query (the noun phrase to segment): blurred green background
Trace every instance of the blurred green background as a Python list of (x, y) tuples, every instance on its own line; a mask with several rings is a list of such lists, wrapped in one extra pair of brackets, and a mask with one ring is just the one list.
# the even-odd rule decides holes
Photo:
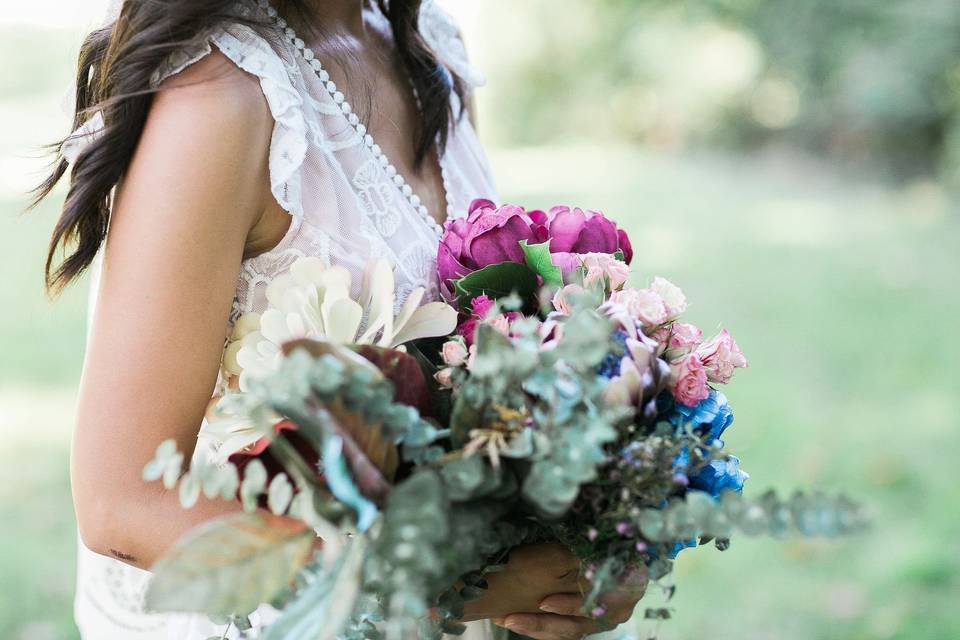
[[(451, 1), (446, 4), (462, 18), (470, 50), (490, 81), (481, 95), (481, 128), (504, 199), (537, 206), (566, 202), (602, 209), (630, 229), (636, 251), (636, 279), (665, 274), (684, 288), (693, 302), (691, 319), (704, 327), (731, 327), (752, 364), (728, 390), (739, 417), (727, 441), (753, 476), (746, 491), (808, 487), (846, 491), (871, 505), (877, 524), (866, 536), (839, 542), (737, 540), (726, 554), (709, 548), (683, 552), (678, 561), (675, 619), (660, 628), (661, 639), (762, 640), (954, 640), (960, 637), (960, 488), (955, 470), (960, 441), (960, 275), (960, 229), (954, 187), (960, 155), (960, 5), (951, 0), (687, 0), (524, 0)], [(62, 102), (82, 33), (96, 22), (103, 2), (44, 0), (0, 14), (0, 273), (5, 311), (0, 314), (0, 429), (0, 636), (17, 640), (76, 639), (71, 617), (76, 536), (67, 478), (73, 402), (83, 353), (85, 287), (81, 282), (53, 305), (40, 290), (46, 238), (58, 213), (56, 198), (23, 217), (24, 192), (40, 178), (40, 145), (68, 132)]]

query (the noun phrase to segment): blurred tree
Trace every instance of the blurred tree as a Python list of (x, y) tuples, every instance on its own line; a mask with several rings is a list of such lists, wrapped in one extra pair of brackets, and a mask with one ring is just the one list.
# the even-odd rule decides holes
[(497, 51), (487, 54), (487, 68), (498, 70), (495, 113), (511, 114), (499, 123), (497, 134), (512, 144), (583, 138), (629, 139), (671, 147), (706, 141), (747, 147), (780, 140), (859, 161), (869, 161), (905, 175), (960, 167), (960, 120), (957, 115), (960, 77), (960, 4), (954, 0), (777, 0), (598, 0), (588, 3), (571, 0), (533, 0), (523, 3), (492, 0), (485, 15), (503, 36)]

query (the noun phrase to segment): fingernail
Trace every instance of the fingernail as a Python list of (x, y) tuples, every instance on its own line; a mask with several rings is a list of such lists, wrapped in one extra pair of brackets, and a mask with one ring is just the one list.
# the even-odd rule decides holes
[(559, 614), (564, 613), (552, 605), (546, 604), (548, 605), (540, 605), (540, 610), (548, 613)]

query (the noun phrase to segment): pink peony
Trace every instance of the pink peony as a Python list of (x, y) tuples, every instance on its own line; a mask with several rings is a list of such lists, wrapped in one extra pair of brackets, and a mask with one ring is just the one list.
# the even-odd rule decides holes
[(671, 381), (674, 398), (679, 403), (689, 407), (695, 407), (703, 400), (709, 397), (710, 390), (708, 384), (707, 372), (698, 354), (690, 354), (679, 360), (671, 363), (671, 369), (672, 377)]
[(448, 221), (438, 251), (437, 268), (444, 294), (448, 299), (453, 299), (453, 292), (448, 283), (489, 265), (505, 262), (525, 263), (524, 253), (519, 243), (525, 240), (529, 242), (535, 242), (533, 223), (523, 208), (513, 205), (504, 205), (498, 208), (491, 201), (479, 199), (472, 202), (465, 218), (458, 218)]
[(699, 346), (696, 352), (705, 367), (708, 378), (711, 382), (727, 384), (731, 379), (736, 368), (748, 368), (748, 363), (741, 350), (728, 331), (724, 329), (717, 335)]
[(668, 310), (661, 297), (651, 289), (636, 289), (630, 288), (612, 293), (608, 301), (611, 304), (623, 307), (630, 316), (638, 320), (646, 327), (655, 327), (665, 322), (668, 318)]
[(550, 250), (552, 254), (575, 254), (598, 253), (615, 254), (618, 250), (624, 253), (624, 260), (628, 265), (632, 260), (633, 254), (628, 235), (612, 221), (599, 212), (561, 206), (555, 206), (546, 213), (542, 211), (530, 211), (529, 216), (534, 223), (538, 242), (550, 241)]

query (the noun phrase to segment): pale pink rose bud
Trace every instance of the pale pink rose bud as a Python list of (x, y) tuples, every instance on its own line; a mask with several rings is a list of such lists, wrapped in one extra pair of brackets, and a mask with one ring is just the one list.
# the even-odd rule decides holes
[(629, 266), (624, 262), (614, 259), (607, 264), (606, 273), (611, 290), (618, 290), (624, 285), (629, 277)]
[(602, 286), (605, 284), (605, 273), (601, 267), (597, 266), (587, 267), (583, 282), (585, 287), (591, 287), (598, 284)]
[(558, 313), (569, 316), (572, 311), (571, 301), (579, 296), (583, 295), (584, 289), (580, 285), (574, 284), (569, 284), (557, 290), (553, 297), (552, 302), (554, 308)]
[(687, 308), (687, 300), (681, 289), (667, 280), (661, 277), (655, 277), (651, 285), (651, 289), (657, 293), (662, 299), (668, 310), (669, 317), (674, 318), (685, 312)]
[(624, 262), (618, 260), (608, 253), (589, 253), (581, 256), (583, 265), (586, 270), (585, 282), (586, 286), (605, 280), (611, 290), (621, 289), (629, 276), (629, 266)]
[(452, 373), (454, 369), (451, 366), (438, 371), (434, 374), (434, 378), (441, 387), (450, 388), (453, 386), (452, 381)]
[(709, 396), (709, 390), (707, 374), (703, 364), (697, 354), (690, 354), (679, 360), (671, 363), (671, 377), (672, 391), (676, 401), (688, 407), (694, 407)]
[(445, 364), (454, 367), (462, 366), (466, 361), (468, 354), (465, 344), (460, 340), (450, 340), (443, 345), (441, 355)]
[(624, 306), (632, 317), (637, 318), (645, 327), (654, 327), (660, 325), (668, 319), (668, 309), (661, 297), (651, 289), (625, 289), (613, 293), (610, 297), (610, 302)]
[(510, 336), (510, 322), (505, 314), (499, 314), (488, 322), (492, 327), (500, 333), (506, 336)]
[(472, 344), (469, 348), (469, 355), (467, 361), (467, 369), (469, 370), (474, 366), (477, 355), (477, 344)]
[(725, 328), (717, 335), (700, 345), (696, 353), (702, 361), (710, 381), (721, 384), (727, 384), (731, 379), (736, 368), (748, 368), (748, 363), (737, 343)]
[(678, 322), (673, 324), (671, 333), (669, 345), (671, 349), (676, 349), (690, 351), (698, 346), (702, 338), (702, 333), (699, 328), (691, 324)]

